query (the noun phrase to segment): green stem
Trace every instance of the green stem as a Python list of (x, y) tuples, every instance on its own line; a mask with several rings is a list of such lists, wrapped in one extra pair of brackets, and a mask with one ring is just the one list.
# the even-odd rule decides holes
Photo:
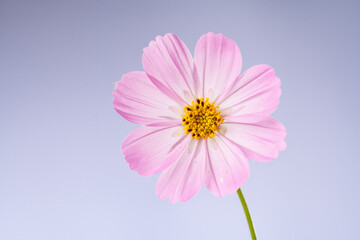
[(237, 191), (239, 197), (243, 207), (247, 220), (251, 235), (252, 239), (252, 240), (256, 240), (257, 239), (256, 236), (252, 221), (249, 210), (246, 203), (245, 199), (240, 188)]

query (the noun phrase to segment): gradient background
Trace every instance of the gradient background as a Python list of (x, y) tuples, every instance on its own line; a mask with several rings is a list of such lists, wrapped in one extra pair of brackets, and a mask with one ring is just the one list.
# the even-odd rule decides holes
[(360, 211), (360, 163), (359, 159), (360, 139), (360, 80), (358, 76), (360, 48), (360, 4), (353, 1), (243, 1), (36, 1), (0, 1), (0, 240), (73, 240), (202, 239), (250, 239), (248, 228), (237, 194), (220, 198), (214, 197), (204, 188), (190, 201), (173, 205), (168, 201), (159, 201), (155, 194), (155, 187), (158, 176), (140, 177), (129, 169), (119, 149), (125, 137), (138, 126), (123, 119), (112, 108), (112, 92), (115, 84), (127, 71), (142, 70), (142, 49), (156, 36), (171, 32), (177, 34), (193, 52), (197, 41), (201, 35), (210, 31), (224, 34), (235, 41), (242, 50), (244, 69), (256, 64), (266, 63), (274, 67), (282, 82), (281, 103), (274, 116), (286, 125), (288, 148), (275, 160), (269, 163), (251, 162), (251, 175), (243, 190), (248, 203), (259, 239), (360, 239), (359, 217)]

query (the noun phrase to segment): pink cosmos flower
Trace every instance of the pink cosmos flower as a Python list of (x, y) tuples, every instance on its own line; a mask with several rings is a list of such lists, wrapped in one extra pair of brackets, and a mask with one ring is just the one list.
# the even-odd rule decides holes
[(125, 139), (121, 150), (131, 169), (136, 171), (140, 176), (148, 176), (162, 172), (156, 187), (156, 194), (161, 200), (170, 197), (170, 202), (186, 201), (196, 194), (204, 184), (210, 192), (217, 196), (233, 193), (249, 178), (249, 159), (256, 161), (269, 161), (278, 157), (278, 151), (286, 148), (285, 138), (286, 130), (282, 124), (271, 116), (279, 103), (280, 91), (280, 80), (276, 77), (272, 68), (266, 65), (255, 65), (241, 74), (242, 60), (241, 53), (235, 42), (220, 34), (209, 33), (202, 36), (196, 45), (194, 59), (184, 43), (175, 34), (167, 34), (163, 37), (159, 36), (144, 49), (142, 61), (144, 70), (125, 74), (117, 84), (113, 93), (114, 99), (113, 105), (116, 111), (127, 120), (143, 126), (135, 130)]

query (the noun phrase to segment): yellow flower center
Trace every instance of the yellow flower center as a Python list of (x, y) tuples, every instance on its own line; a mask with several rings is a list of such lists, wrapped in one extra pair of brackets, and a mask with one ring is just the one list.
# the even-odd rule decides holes
[(186, 134), (192, 134), (192, 138), (197, 139), (197, 140), (201, 138), (205, 139), (208, 137), (213, 138), (215, 135), (215, 131), (218, 131), (218, 126), (224, 121), (220, 114), (220, 111), (216, 110), (220, 107), (215, 106), (215, 102), (210, 103), (207, 97), (205, 101), (202, 97), (192, 102), (192, 106), (187, 105), (184, 108), (185, 115), (181, 115), (184, 128)]

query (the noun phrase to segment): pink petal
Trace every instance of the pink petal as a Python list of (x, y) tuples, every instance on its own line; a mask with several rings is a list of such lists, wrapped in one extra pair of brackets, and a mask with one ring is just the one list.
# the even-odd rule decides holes
[(137, 171), (139, 175), (144, 176), (152, 175), (160, 172), (169, 166), (173, 161), (177, 159), (187, 145), (191, 138), (182, 131), (182, 126), (162, 127), (154, 127), (144, 126), (133, 131), (123, 142), (121, 151), (125, 155), (125, 159), (128, 163), (131, 169)]
[(195, 51), (194, 59), (202, 89), (202, 97), (209, 97), (211, 101), (215, 101), (228, 93), (232, 88), (240, 74), (242, 63), (242, 59), (240, 51), (234, 41), (227, 38), (221, 34), (208, 33), (200, 38), (196, 46)]
[(156, 188), (156, 193), (160, 199), (165, 199), (169, 197), (171, 202), (175, 203), (179, 201), (187, 201), (197, 193), (201, 188), (204, 182), (207, 150), (206, 145), (206, 141), (202, 140), (192, 140), (188, 146), (184, 150), (181, 156), (166, 169), (164, 171), (161, 175), (158, 181)]
[(230, 122), (258, 122), (263, 120), (270, 116), (270, 114), (274, 112), (279, 102), (279, 98), (281, 94), (280, 81), (275, 75), (274, 71), (270, 66), (264, 65), (256, 65), (244, 72), (240, 77), (233, 89), (223, 101), (219, 105), (224, 120)]
[(178, 37), (173, 34), (166, 34), (164, 37), (158, 36), (155, 41), (151, 41), (148, 47), (144, 48), (143, 55), (143, 66), (146, 73), (154, 84), (165, 94), (179, 103), (188, 104), (196, 98), (196, 89), (197, 87), (196, 78), (194, 78), (194, 65), (192, 57), (187, 47)]
[(245, 183), (249, 175), (249, 164), (247, 159), (244, 154), (239, 148), (226, 138), (220, 135), (208, 139), (208, 149), (207, 166), (205, 182), (206, 186), (210, 192), (217, 196), (225, 196), (223, 195), (234, 193), (239, 187)]
[(117, 83), (113, 95), (114, 98), (113, 105), (116, 111), (126, 119), (137, 124), (148, 125), (154, 124), (157, 125), (167, 125), (181, 122), (181, 115), (183, 107), (172, 100), (165, 95), (156, 87), (152, 83), (144, 72), (131, 72), (123, 75), (122, 80)]
[(286, 144), (284, 140), (286, 133), (286, 129), (280, 122), (273, 118), (270, 117), (265, 120), (261, 122), (257, 123), (248, 124), (244, 123), (225, 123), (221, 124), (220, 129), (220, 133), (233, 142), (244, 152), (247, 157), (253, 160), (258, 161), (269, 161), (274, 159), (278, 157), (278, 151), (286, 149)]

